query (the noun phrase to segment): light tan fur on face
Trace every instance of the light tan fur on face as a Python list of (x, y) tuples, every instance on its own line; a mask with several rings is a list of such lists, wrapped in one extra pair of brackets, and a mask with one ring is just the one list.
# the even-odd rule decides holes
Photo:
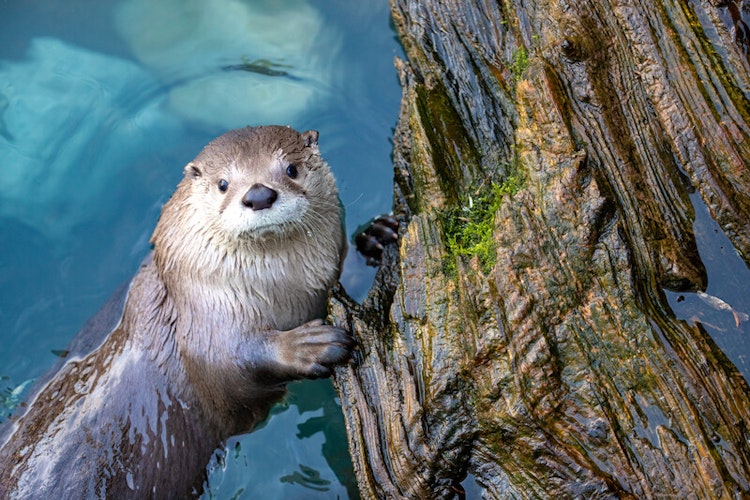
[[(282, 149), (278, 149), (271, 154), (269, 158), (258, 160), (254, 165), (244, 165), (247, 160), (237, 159), (229, 166), (224, 178), (229, 184), (228, 191), (219, 197), (220, 215), (217, 225), (223, 232), (236, 238), (247, 238), (256, 239), (271, 238), (284, 232), (296, 224), (303, 224), (310, 206), (305, 196), (305, 181), (309, 180), (309, 175), (299, 176), (293, 182), (285, 173), (289, 163)], [(276, 191), (279, 196), (271, 209), (256, 211), (250, 210), (242, 204), (242, 198), (250, 187), (259, 183)], [(214, 211), (207, 205), (204, 212), (214, 216)], [(218, 201), (207, 197), (203, 200), (212, 204)]]

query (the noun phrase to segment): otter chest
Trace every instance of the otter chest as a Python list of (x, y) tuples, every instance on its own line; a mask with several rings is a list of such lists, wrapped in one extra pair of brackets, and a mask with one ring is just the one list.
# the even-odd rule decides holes
[(288, 330), (312, 319), (324, 315), (328, 288), (335, 282), (337, 274), (332, 264), (316, 259), (309, 260), (293, 253), (276, 256), (270, 256), (252, 261), (231, 279), (233, 286), (224, 289), (234, 295), (234, 300), (240, 300), (249, 320), (257, 327), (281, 330)]

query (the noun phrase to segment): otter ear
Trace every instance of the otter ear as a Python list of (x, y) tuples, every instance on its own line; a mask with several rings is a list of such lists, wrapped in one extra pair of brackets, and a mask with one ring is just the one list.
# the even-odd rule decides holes
[(305, 147), (317, 147), (318, 143), (318, 139), (319, 133), (315, 130), (310, 130), (301, 134)]
[(189, 162), (184, 168), (184, 176), (194, 179), (198, 178), (202, 176), (202, 172), (200, 168), (192, 162)]

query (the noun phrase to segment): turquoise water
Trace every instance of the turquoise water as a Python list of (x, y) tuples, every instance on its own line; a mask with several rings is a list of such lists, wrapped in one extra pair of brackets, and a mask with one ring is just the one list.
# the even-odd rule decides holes
[[(389, 22), (388, 0), (246, 0), (125, 0), (120, 2), (19, 0), (0, 2), (0, 270), (0, 386), (6, 399), (17, 399), (11, 391), (44, 372), (77, 331), (119, 285), (132, 276), (149, 247), (148, 241), (161, 209), (181, 177), (182, 167), (212, 138), (234, 127), (274, 123), (319, 130), (321, 150), (337, 177), (350, 232), (372, 216), (390, 210), (392, 195), (391, 138), (401, 96), (392, 58), (402, 53)], [(344, 498), (356, 496), (341, 412), (330, 381), (292, 383), (290, 396), (259, 431), (230, 440), (213, 462), (209, 484), (213, 498), (249, 497), (278, 498)], [(341, 280), (354, 297), (364, 296), (374, 272), (351, 250)]]

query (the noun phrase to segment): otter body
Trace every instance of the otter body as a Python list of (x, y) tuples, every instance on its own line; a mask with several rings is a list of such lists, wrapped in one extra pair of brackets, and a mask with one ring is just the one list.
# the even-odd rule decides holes
[(201, 492), (209, 456), (229, 436), (252, 429), (283, 395), (290, 380), (328, 376), (333, 365), (348, 359), (353, 343), (349, 333), (315, 319), (324, 316), (328, 289), (337, 281), (346, 248), (335, 181), (317, 149), (317, 131), (299, 133), (287, 127), (250, 127), (227, 133), (211, 142), (185, 169), (183, 180), (165, 207), (152, 237), (153, 249), (126, 290), (120, 292), (86, 325), (73, 344), (95, 347), (97, 337), (105, 339), (87, 355), (72, 356), (32, 397), (24, 414), (6, 422), (0, 443), (0, 497), (66, 498), (99, 497), (180, 497)]

